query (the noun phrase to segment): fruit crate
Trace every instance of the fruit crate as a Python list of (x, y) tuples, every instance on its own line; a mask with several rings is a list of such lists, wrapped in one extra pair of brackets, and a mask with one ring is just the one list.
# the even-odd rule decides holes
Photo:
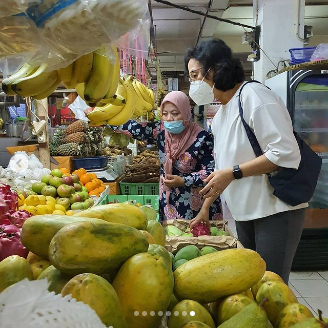
[(108, 163), (108, 157), (103, 156), (99, 156), (97, 157), (92, 157), (76, 158), (72, 158), (73, 165), (75, 169), (83, 168), (86, 170), (93, 170), (106, 168)]
[(120, 182), (120, 187), (122, 196), (123, 195), (158, 195), (159, 193), (159, 183), (136, 183)]

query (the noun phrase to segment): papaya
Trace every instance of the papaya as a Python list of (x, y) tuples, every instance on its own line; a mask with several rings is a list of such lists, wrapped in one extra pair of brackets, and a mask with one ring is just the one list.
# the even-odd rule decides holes
[(164, 258), (158, 254), (146, 253), (140, 253), (129, 258), (121, 267), (112, 284), (117, 294), (122, 306), (124, 315), (129, 328), (158, 328), (162, 318), (158, 313), (160, 312), (164, 313), (170, 303), (173, 291), (173, 276), (172, 272), (168, 267)]
[(26, 278), (29, 280), (33, 280), (33, 273), (29, 263), (26, 259), (17, 255), (13, 255), (6, 258), (0, 262), (0, 293), (5, 289), (10, 286)]
[(112, 285), (105, 279), (97, 275), (90, 273), (84, 273), (76, 276), (69, 280), (60, 293), (64, 296), (71, 294), (70, 295), (78, 301), (80, 301), (90, 306), (97, 314), (106, 327), (110, 326), (112, 327), (127, 328), (127, 326), (119, 299)]
[(268, 300), (262, 305), (267, 314), (269, 321), (274, 325), (280, 312), (289, 304), (294, 303), (298, 303), (297, 299), (293, 292), (285, 283), (278, 281), (270, 281), (262, 284), (260, 288), (257, 293), (256, 298), (257, 303), (259, 303), (266, 298)]
[(156, 244), (150, 244), (148, 248), (148, 252), (151, 253), (157, 254), (163, 257), (167, 263), (169, 268), (171, 269), (172, 267), (172, 260), (170, 255), (168, 251), (163, 246)]
[(165, 232), (163, 227), (159, 222), (152, 220), (147, 222), (147, 230), (153, 237), (155, 241), (155, 243), (164, 247), (165, 247)]
[(27, 261), (28, 261), (31, 267), (33, 274), (33, 279), (36, 280), (43, 271), (51, 265), (49, 260), (44, 259), (36, 255), (31, 252), (29, 252), (27, 257)]
[(176, 262), (182, 259), (188, 260), (188, 261), (195, 258), (200, 256), (200, 251), (197, 246), (193, 245), (187, 245), (189, 246), (185, 246), (178, 251), (175, 256), (174, 262)]
[(188, 322), (181, 327), (183, 328), (210, 328), (209, 326), (201, 322), (197, 321), (190, 321)]
[(291, 303), (293, 304), (288, 304), (279, 314), (276, 320), (275, 327), (278, 328), (287, 328), (292, 327), (292, 326), (302, 322), (310, 318), (314, 318), (314, 316), (310, 310), (305, 306), (301, 304), (297, 303)]
[(174, 307), (168, 321), (168, 328), (173, 328), (182, 327), (190, 321), (199, 321), (205, 324), (211, 328), (215, 328), (216, 326), (210, 314), (203, 305), (195, 301), (191, 300), (184, 300), (176, 304)]
[(42, 272), (39, 276), (37, 280), (46, 279), (47, 279), (48, 283), (48, 291), (53, 292), (55, 292), (55, 294), (60, 294), (63, 288), (73, 276), (72, 275), (68, 275), (62, 272), (57, 269), (52, 265), (49, 266), (49, 267)]
[(144, 230), (138, 230), (143, 233), (147, 239), (148, 243), (150, 244), (154, 244), (156, 243), (152, 235), (146, 231)]
[(88, 222), (96, 222), (97, 219), (80, 217), (75, 216), (57, 215), (39, 215), (31, 217), (24, 222), (21, 233), (21, 239), (22, 243), (27, 249), (40, 257), (45, 259), (49, 259), (48, 249), (51, 241), (54, 235), (63, 227), (68, 224), (81, 221)]
[(138, 253), (147, 251), (149, 245), (145, 236), (138, 230), (129, 226), (121, 224), (105, 222), (100, 220), (99, 222), (76, 222), (65, 226), (56, 233), (49, 246), (49, 257), (52, 264), (59, 270), (65, 273), (74, 275), (87, 272), (96, 274), (109, 273), (109, 271), (118, 269), (128, 258)]
[[(203, 303), (209, 303), (215, 301), (221, 297), (230, 295), (245, 291), (261, 279), (265, 271), (265, 263), (258, 253), (248, 249), (239, 248), (224, 250), (209, 254), (190, 260), (182, 265), (174, 271), (174, 280), (175, 282), (174, 293), (179, 300), (186, 299), (191, 299)], [(215, 279), (210, 279), (207, 277), (215, 277)]]
[(270, 281), (277, 281), (284, 282), (282, 278), (277, 274), (273, 272), (269, 271), (265, 271), (265, 272), (262, 278), (255, 284), (251, 287), (251, 288), (254, 298), (256, 298), (256, 295), (259, 289), (263, 283)]
[(251, 289), (247, 289), (246, 291), (242, 292), (242, 293), (251, 299), (254, 300), (254, 297), (252, 292)]
[(254, 302), (255, 301), (251, 299), (243, 294), (236, 294), (228, 297), (223, 300), (220, 305), (217, 312), (217, 322), (220, 324), (228, 320), (233, 316), (239, 312), (248, 305)]
[(146, 230), (147, 226), (147, 218), (143, 211), (137, 207), (133, 205), (121, 203), (113, 203), (111, 204), (101, 205), (90, 208), (81, 212), (75, 215), (82, 217), (87, 217), (101, 219), (108, 222), (115, 223), (119, 223), (127, 225), (140, 230)]
[(173, 293), (171, 296), (171, 299), (169, 305), (167, 309), (168, 311), (172, 311), (172, 310), (176, 304), (180, 303), (179, 302)]

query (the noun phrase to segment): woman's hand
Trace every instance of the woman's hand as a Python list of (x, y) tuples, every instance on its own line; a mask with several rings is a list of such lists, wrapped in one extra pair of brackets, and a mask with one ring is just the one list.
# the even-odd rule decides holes
[(163, 180), (164, 185), (170, 188), (181, 187), (185, 186), (185, 182), (183, 178), (179, 176), (175, 175), (170, 175), (168, 174)]
[(198, 214), (195, 218), (191, 220), (189, 226), (191, 230), (197, 223), (202, 222), (206, 223), (206, 225), (210, 227), (209, 214), (209, 209), (202, 208)]
[(234, 179), (232, 171), (232, 169), (226, 169), (224, 170), (218, 170), (213, 172), (204, 180), (207, 184), (200, 192), (203, 196), (204, 198), (208, 198), (216, 196), (217, 197), (221, 194)]

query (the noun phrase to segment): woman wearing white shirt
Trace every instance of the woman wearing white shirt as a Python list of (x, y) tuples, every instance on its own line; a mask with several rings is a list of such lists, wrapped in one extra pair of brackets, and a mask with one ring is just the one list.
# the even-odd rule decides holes
[[(223, 104), (215, 116), (212, 123), (212, 132), (214, 136), (214, 145), (215, 171), (206, 179), (207, 185), (200, 191), (206, 199), (202, 208), (196, 218), (191, 222), (191, 226), (200, 221), (208, 222), (208, 207), (218, 196), (222, 194), (236, 222), (238, 237), (245, 248), (249, 248), (257, 251), (267, 263), (267, 270), (277, 273), (288, 283), (292, 263), (301, 235), (307, 203), (294, 207), (289, 205), (273, 195), (273, 189), (268, 181), (267, 173), (275, 172), (279, 167), (284, 167), (297, 169), (300, 162), (300, 151), (293, 133), (292, 123), (288, 111), (283, 102), (278, 96), (263, 85), (258, 83), (249, 83), (245, 85), (243, 68), (239, 60), (233, 58), (230, 48), (221, 40), (213, 39), (202, 43), (189, 50), (185, 58), (185, 63), (189, 73), (191, 83), (189, 95), (197, 105), (203, 105), (217, 99)], [(253, 131), (263, 151), (263, 155), (256, 157), (247, 135), (239, 114), (238, 97), (241, 89), (241, 101), (244, 119)]]

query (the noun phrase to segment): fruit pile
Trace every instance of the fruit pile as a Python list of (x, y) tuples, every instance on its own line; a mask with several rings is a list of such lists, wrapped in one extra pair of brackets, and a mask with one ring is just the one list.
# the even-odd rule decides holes
[(175, 261), (190, 259), (172, 271), (172, 255), (163, 247), (165, 240), (164, 230), (160, 223), (154, 220), (149, 220), (138, 206), (123, 203), (102, 205), (91, 208), (72, 216), (35, 216), (26, 220), (23, 225), (21, 236), (22, 243), (30, 252), (28, 259), (17, 256), (9, 256), (0, 263), (0, 292), (25, 278), (30, 280), (47, 278), (49, 284), (47, 289), (63, 296), (70, 294), (79, 301), (86, 303), (93, 309), (106, 326), (125, 328), (158, 328), (164, 315), (168, 317), (168, 328), (247, 328), (328, 327), (323, 321), (316, 319), (308, 309), (299, 303), (292, 291), (276, 274), (266, 271), (266, 264), (258, 253), (247, 249), (239, 248), (216, 251), (203, 247), (201, 256), (194, 257), (195, 249), (182, 250), (175, 255)]
[(20, 209), (25, 210), (35, 215), (53, 214), (64, 215), (73, 215), (75, 210), (84, 210), (94, 205), (93, 199), (89, 198), (87, 187), (82, 186), (78, 175), (74, 174), (70, 175), (66, 169), (53, 169), (49, 175), (43, 176), (40, 182), (34, 182), (32, 185), (32, 190), (35, 195), (29, 195), (25, 200), (22, 195), (20, 198)]
[(96, 174), (94, 173), (87, 173), (86, 169), (81, 168), (72, 172), (72, 174), (74, 174), (78, 176), (82, 185), (87, 191), (89, 196), (95, 196), (99, 197), (100, 195), (106, 188), (102, 180), (98, 179)]
[(202, 223), (197, 223), (191, 231), (188, 227), (184, 228), (184, 230), (179, 229), (179, 228), (172, 224), (168, 225), (165, 226), (165, 233), (167, 236), (180, 237), (196, 237), (204, 235), (213, 236), (229, 236), (229, 233), (215, 226), (213, 226), (209, 228), (206, 224)]

